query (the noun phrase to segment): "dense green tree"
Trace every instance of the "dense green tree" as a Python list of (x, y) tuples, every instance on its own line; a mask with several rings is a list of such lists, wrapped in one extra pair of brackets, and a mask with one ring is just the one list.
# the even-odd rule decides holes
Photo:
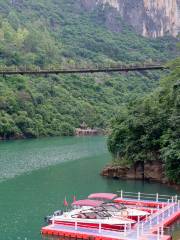
[(125, 114), (121, 113), (117, 118), (112, 121), (112, 132), (109, 138), (108, 144), (109, 148), (113, 155), (115, 160), (120, 164), (132, 164), (138, 161), (145, 162), (149, 160), (162, 160), (165, 164), (167, 176), (171, 182), (180, 183), (180, 81), (179, 83), (180, 75), (180, 59), (176, 59), (171, 65), (171, 73), (166, 77), (162, 79), (160, 87), (151, 94), (137, 101), (129, 106)]

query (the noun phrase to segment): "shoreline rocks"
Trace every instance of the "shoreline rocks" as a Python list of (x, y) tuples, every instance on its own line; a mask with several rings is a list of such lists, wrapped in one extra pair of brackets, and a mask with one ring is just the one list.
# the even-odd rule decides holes
[(178, 190), (180, 190), (180, 185), (169, 182), (166, 176), (165, 175), (165, 167), (163, 163), (159, 161), (147, 161), (146, 163), (140, 162), (138, 162), (131, 166), (125, 166), (109, 165), (104, 168), (101, 173), (102, 176), (110, 178), (126, 180), (140, 180), (154, 182), (158, 182), (163, 184), (167, 184), (168, 186), (172, 186), (176, 188)]

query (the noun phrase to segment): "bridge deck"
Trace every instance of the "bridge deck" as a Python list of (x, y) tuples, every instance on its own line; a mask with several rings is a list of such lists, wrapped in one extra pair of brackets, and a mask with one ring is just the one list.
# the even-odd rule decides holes
[(169, 68), (161, 65), (137, 65), (117, 66), (119, 65), (112, 67), (105, 67), (85, 68), (80, 68), (74, 69), (71, 67), (70, 67), (66, 69), (27, 69), (29, 68), (12, 69), (10, 68), (0, 69), (0, 75), (25, 75), (23, 74), (30, 75), (37, 75), (56, 74), (74, 74), (93, 73), (100, 73), (123, 72), (140, 71), (151, 70), (149, 71), (156, 70), (164, 70)]

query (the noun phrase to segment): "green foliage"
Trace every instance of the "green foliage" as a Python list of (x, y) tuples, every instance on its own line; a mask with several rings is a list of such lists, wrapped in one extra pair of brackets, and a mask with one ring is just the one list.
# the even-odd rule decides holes
[[(15, 0), (17, 1), (6, 0), (8, 1), (0, 0), (0, 68), (8, 67), (17, 68), (24, 66), (32, 68), (38, 67), (45, 68), (51, 67), (62, 68), (69, 66), (73, 67), (101, 65), (107, 65), (117, 63), (122, 64), (141, 62), (164, 61), (175, 54), (174, 47), (176, 40), (169, 37), (156, 40), (149, 40), (137, 35), (124, 23), (122, 23), (122, 33), (114, 33), (107, 30), (103, 21), (105, 12), (97, 11), (90, 13), (81, 8), (77, 1), (71, 0), (43, 0), (39, 1), (33, 0), (29, 1)], [(141, 96), (150, 91), (158, 85), (160, 72), (152, 73), (147, 72), (142, 74), (138, 73), (130, 73), (122, 75), (117, 73), (110, 75), (107, 74), (55, 76), (34, 77), (22, 76), (6, 76), (6, 78), (0, 77), (0, 137), (4, 139), (16, 137), (32, 137), (62, 135), (72, 135), (74, 132), (74, 128), (78, 127), (82, 122), (86, 122), (88, 126), (93, 127), (106, 128), (110, 119), (119, 111), (119, 106), (135, 100), (137, 96)]]
[(108, 142), (109, 149), (113, 154), (115, 159), (119, 161), (119, 164), (125, 160), (132, 164), (137, 161), (159, 160), (164, 161), (166, 169), (166, 173), (169, 180), (176, 183), (180, 183), (180, 81), (179, 83), (180, 75), (180, 59), (176, 59), (171, 65), (171, 73), (166, 77), (162, 79), (160, 87), (151, 94), (141, 99), (141, 101), (137, 101), (128, 108), (125, 113), (120, 114), (117, 118), (113, 120), (112, 125), (113, 129)]

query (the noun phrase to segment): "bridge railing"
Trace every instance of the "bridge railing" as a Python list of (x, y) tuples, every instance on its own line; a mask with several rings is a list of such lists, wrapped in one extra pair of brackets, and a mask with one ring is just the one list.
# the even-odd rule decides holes
[(5, 66), (0, 66), (0, 73), (1, 75), (5, 75), (24, 74), (64, 74), (87, 73), (91, 73), (106, 72), (104, 73), (111, 72), (123, 72), (134, 71), (155, 70), (163, 70), (167, 67), (161, 64), (127, 64), (129, 65), (121, 64), (123, 65), (118, 64), (114, 65), (115, 64), (112, 65), (105, 65), (107, 66), (102, 65), (88, 66), (84, 67), (78, 66), (77, 67), (69, 65), (63, 66), (63, 68), (60, 64), (58, 67), (50, 66), (45, 68), (41, 68), (37, 66), (13, 66), (9, 67)]

